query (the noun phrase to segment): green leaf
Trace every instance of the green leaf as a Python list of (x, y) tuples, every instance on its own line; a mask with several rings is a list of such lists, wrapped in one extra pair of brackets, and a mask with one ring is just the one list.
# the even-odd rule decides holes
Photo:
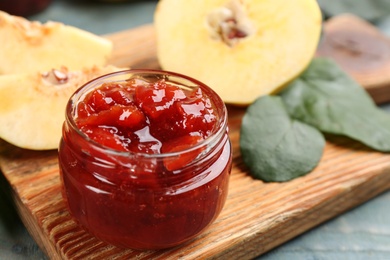
[(382, 110), (379, 109), (364, 89), (353, 80), (334, 62), (329, 59), (319, 58), (315, 58), (305, 72), (297, 79), (290, 84), (280, 95), (283, 99), (290, 115), (294, 118), (302, 121), (315, 127), (324, 132), (335, 134), (344, 135), (361, 142), (374, 149), (381, 151), (390, 151), (390, 115)]
[(243, 118), (240, 135), (240, 147), (243, 160), (250, 170), (251, 175), (258, 179), (270, 182), (276, 182), (287, 181), (306, 174), (310, 172), (318, 163), (322, 155), (325, 143), (323, 135), (316, 129), (310, 126), (290, 118), (280, 97), (276, 96), (264, 96), (259, 98), (249, 106), (247, 111)]
[(390, 1), (388, 0), (335, 0), (317, 0), (318, 3), (326, 16), (330, 17), (345, 13), (350, 13), (370, 21), (374, 21), (385, 17), (389, 15), (390, 9)]

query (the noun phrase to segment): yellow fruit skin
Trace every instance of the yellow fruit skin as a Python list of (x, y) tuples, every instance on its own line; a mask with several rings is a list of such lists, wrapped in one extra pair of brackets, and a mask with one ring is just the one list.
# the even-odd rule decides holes
[(21, 17), (12, 16), (4, 12), (0, 11), (0, 58), (0, 74), (25, 73), (50, 70), (52, 68), (58, 68), (63, 65), (72, 70), (77, 70), (86, 67), (106, 65), (108, 59), (112, 52), (113, 45), (111, 41), (83, 30), (56, 22), (48, 22), (44, 24), (37, 22), (31, 22)]
[(78, 71), (72, 71), (68, 73), (68, 82), (60, 85), (50, 83), (43, 79), (42, 74), (37, 72), (16, 74), (0, 75), (0, 138), (12, 144), (22, 148), (34, 150), (44, 150), (57, 149), (60, 141), (62, 130), (62, 125), (65, 119), (65, 111), (66, 105), (70, 97), (77, 89), (90, 80), (99, 76), (122, 69), (112, 66), (105, 67), (94, 67)]
[(321, 13), (316, 0), (236, 0), (242, 3), (246, 11), (246, 15), (255, 27), (255, 33), (247, 37), (237, 44), (231, 47), (220, 41), (212, 39), (206, 24), (207, 17), (211, 11), (225, 5), (230, 1), (224, 0), (160, 0), (155, 13), (155, 23), (157, 38), (157, 54), (160, 64), (163, 69), (182, 73), (202, 81), (214, 89), (226, 103), (245, 105), (252, 103), (256, 98), (262, 95), (273, 93), (297, 76), (306, 68), (314, 55), (319, 41), (322, 23)]

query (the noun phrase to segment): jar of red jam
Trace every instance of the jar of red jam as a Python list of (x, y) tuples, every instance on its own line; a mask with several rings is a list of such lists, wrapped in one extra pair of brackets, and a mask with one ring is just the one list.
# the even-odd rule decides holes
[(116, 246), (137, 249), (160, 249), (175, 246), (190, 240), (200, 234), (215, 220), (222, 209), (228, 193), (228, 185), (231, 166), (231, 147), (227, 132), (227, 111), (223, 102), (215, 92), (203, 83), (186, 76), (170, 72), (147, 70), (128, 70), (102, 76), (84, 85), (71, 97), (66, 109), (66, 120), (63, 127), (63, 135), (59, 150), (59, 163), (64, 196), (71, 214), (81, 226), (100, 239)]

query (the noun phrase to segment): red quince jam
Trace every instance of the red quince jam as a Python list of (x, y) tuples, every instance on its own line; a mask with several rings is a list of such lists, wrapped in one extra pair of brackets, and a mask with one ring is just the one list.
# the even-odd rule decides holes
[[(169, 153), (184, 150), (207, 138), (215, 127), (216, 117), (210, 100), (203, 95), (201, 88), (195, 90), (187, 90), (169, 84), (162, 80), (147, 85), (143, 84), (137, 84), (137, 80), (131, 80), (123, 83), (105, 83), (100, 87), (87, 95), (78, 105), (76, 123), (80, 130), (93, 140), (115, 150), (151, 154)], [(187, 155), (174, 163), (170, 162), (166, 166), (171, 170), (179, 168), (195, 158), (200, 151), (196, 151), (191, 155)]]
[(89, 87), (93, 82), (89, 83), (73, 96), (67, 107), (67, 119), (64, 124), (63, 135), (59, 150), (59, 163), (64, 196), (71, 214), (85, 229), (102, 240), (117, 246), (138, 249), (157, 249), (171, 247), (190, 240), (205, 230), (216, 218), (222, 209), (227, 196), (229, 175), (231, 166), (231, 148), (227, 133), (226, 116), (226, 108), (218, 96), (207, 87), (197, 82), (189, 82), (197, 87), (183, 87), (175, 80), (171, 81), (163, 79), (148, 81), (133, 77), (122, 81), (106, 82)]

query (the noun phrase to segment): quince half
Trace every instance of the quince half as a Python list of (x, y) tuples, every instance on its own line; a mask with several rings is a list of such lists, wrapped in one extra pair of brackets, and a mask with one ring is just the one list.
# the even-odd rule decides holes
[(295, 78), (307, 67), (314, 55), (319, 41), (322, 24), (321, 12), (316, 0), (176, 0), (160, 0), (154, 15), (157, 40), (157, 56), (162, 69), (178, 72), (200, 80), (215, 90), (226, 103), (245, 105), (252, 103), (256, 98), (262, 95), (275, 93), (287, 83)]
[(121, 69), (113, 66), (106, 66), (104, 67), (94, 67), (86, 69), (74, 71), (70, 71), (66, 68), (54, 69), (44, 73), (39, 72), (14, 74), (0, 75), (0, 138), (18, 147), (35, 150), (46, 150), (58, 148), (62, 131), (62, 125), (65, 119), (65, 111), (66, 105), (71, 95), (81, 86), (96, 77), (116, 71)]
[(30, 21), (22, 17), (14, 16), (0, 10), (0, 74), (26, 73), (40, 71), (44, 71), (65, 66), (71, 70), (77, 70), (85, 67), (98, 66), (104, 66), (111, 55), (113, 47), (112, 41), (72, 26), (66, 25), (59, 22), (50, 21), (43, 24), (37, 21)]

